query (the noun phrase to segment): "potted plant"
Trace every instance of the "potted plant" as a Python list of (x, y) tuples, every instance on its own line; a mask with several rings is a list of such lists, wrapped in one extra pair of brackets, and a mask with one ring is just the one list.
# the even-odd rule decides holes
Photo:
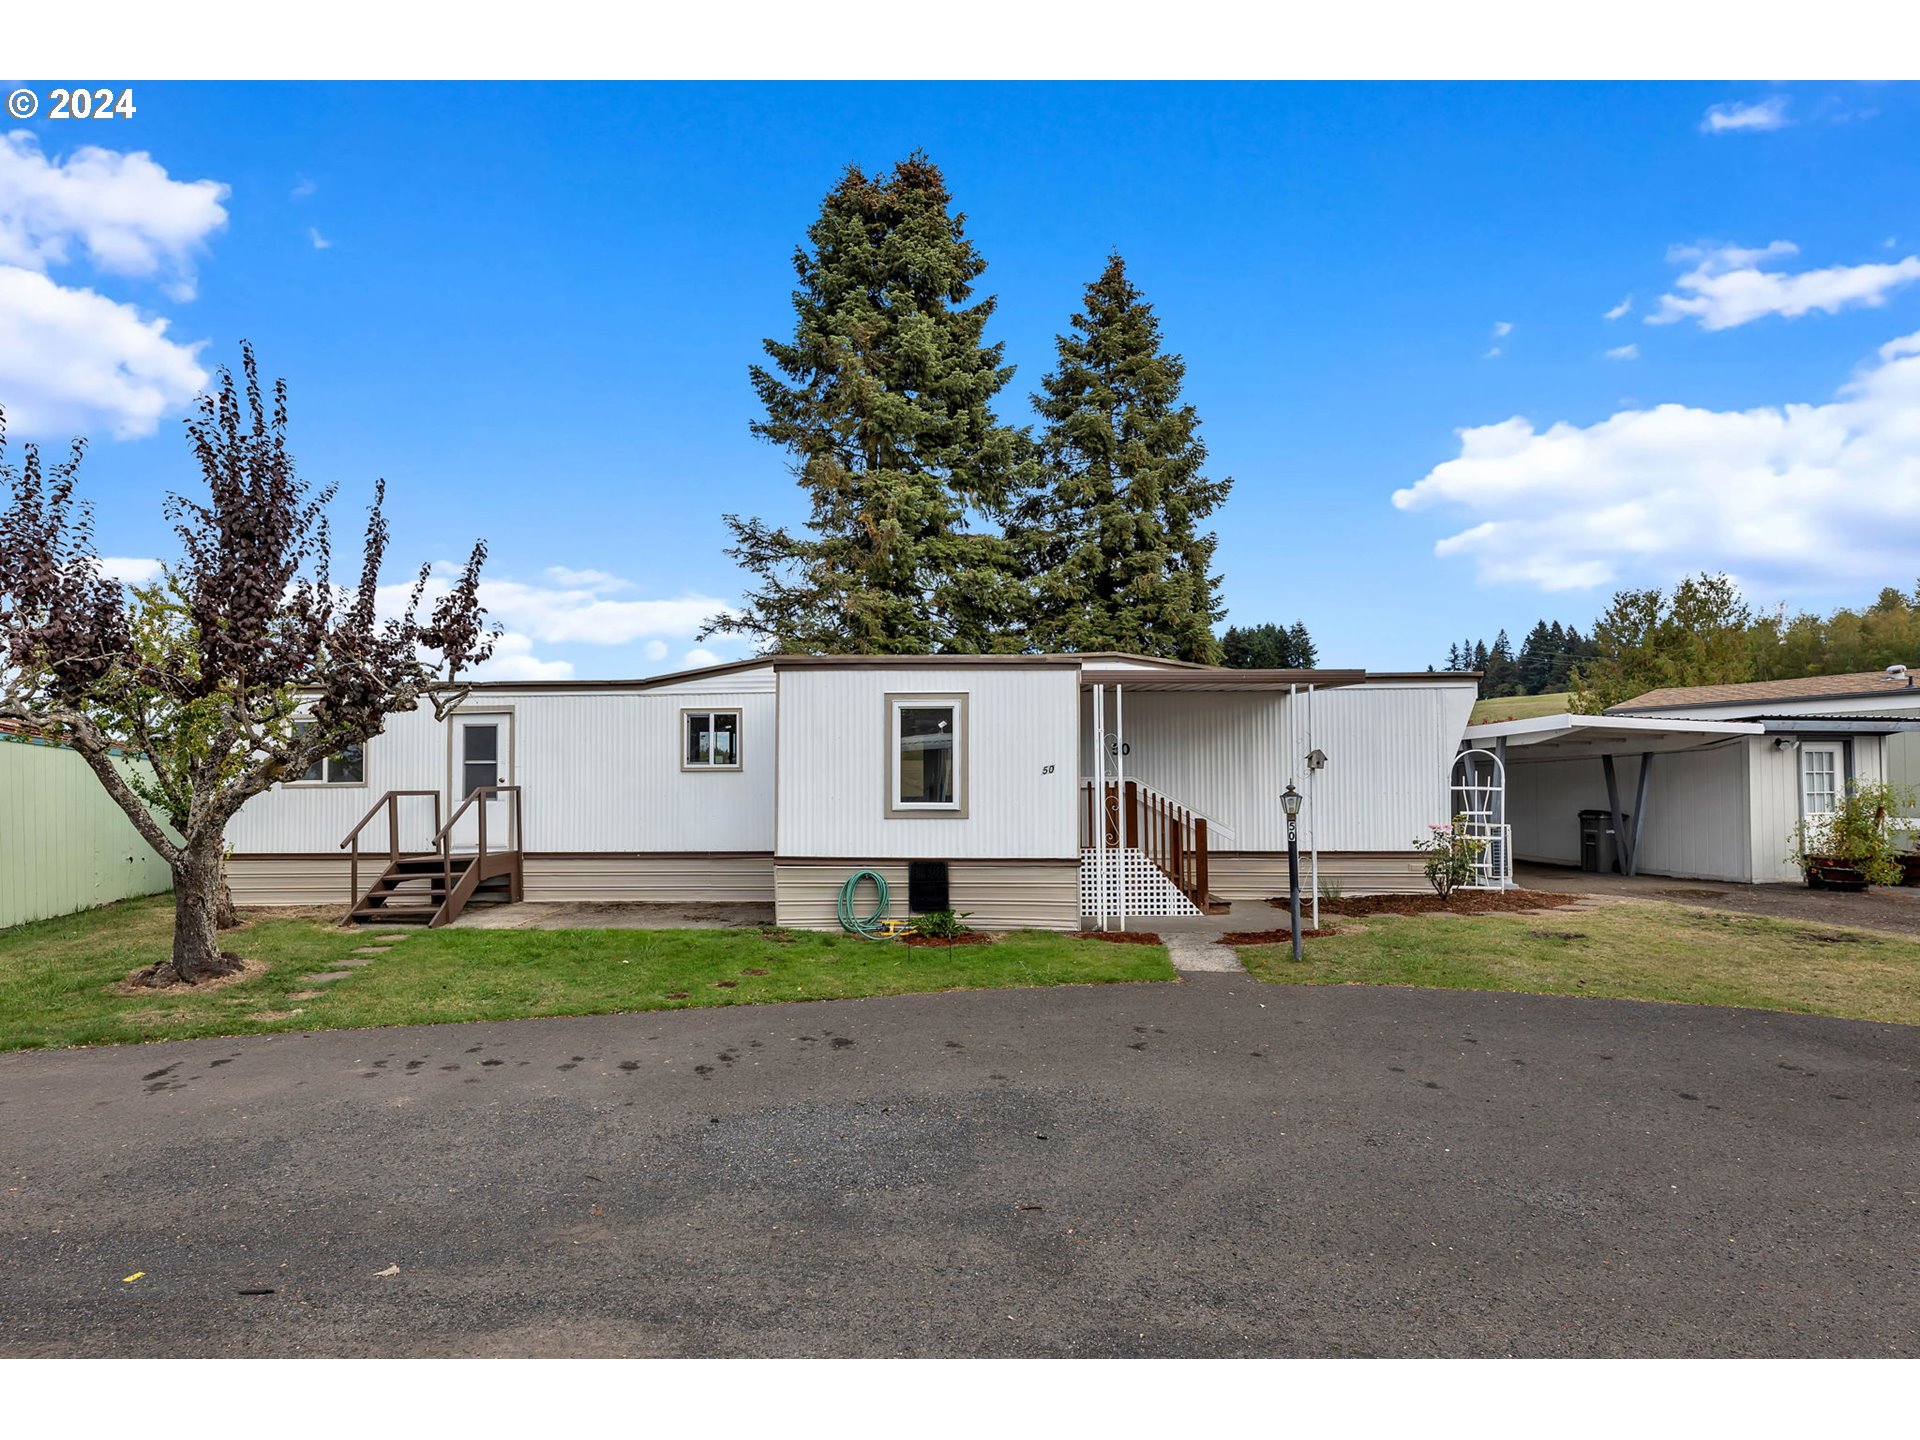
[(1908, 869), (1896, 844), (1888, 816), (1914, 803), (1912, 791), (1883, 782), (1850, 781), (1831, 813), (1802, 820), (1796, 827), (1794, 858), (1810, 887), (1862, 892), (1870, 885), (1892, 886), (1907, 883)]

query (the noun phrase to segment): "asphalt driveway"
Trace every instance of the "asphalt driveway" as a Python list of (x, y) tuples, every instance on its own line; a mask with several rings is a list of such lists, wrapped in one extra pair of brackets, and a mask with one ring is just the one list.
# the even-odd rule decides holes
[(0, 1055), (0, 1354), (1912, 1355), (1920, 1351), (1920, 1029), (1745, 1012), (1512, 995), (1262, 986), (1241, 975), (1195, 975), (1175, 984), (998, 992)]

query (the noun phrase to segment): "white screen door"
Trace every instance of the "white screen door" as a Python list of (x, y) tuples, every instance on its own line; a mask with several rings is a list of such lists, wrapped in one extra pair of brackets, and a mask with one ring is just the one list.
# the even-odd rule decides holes
[[(512, 715), (503, 712), (455, 716), (452, 740), (450, 814), (478, 788), (512, 784)], [(518, 840), (510, 831), (510, 797), (494, 795), (473, 805), (455, 828), (452, 838), (455, 850), (471, 850), (478, 846), (479, 829), (478, 812), (485, 805), (488, 851), (508, 849)]]

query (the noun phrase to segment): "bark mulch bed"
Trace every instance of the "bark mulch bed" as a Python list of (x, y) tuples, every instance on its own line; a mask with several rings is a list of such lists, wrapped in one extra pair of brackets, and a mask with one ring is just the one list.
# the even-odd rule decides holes
[[(1353, 896), (1321, 901), (1321, 914), (1360, 917), (1374, 915), (1489, 914), (1549, 909), (1571, 904), (1581, 898), (1577, 895), (1519, 889), (1500, 891), (1457, 891), (1445, 901), (1433, 894)], [(1287, 897), (1273, 897), (1266, 903), (1284, 911), (1289, 905)]]
[(900, 937), (902, 943), (915, 948), (936, 948), (993, 943), (995, 937), (989, 933), (968, 931), (953, 937), (935, 937), (908, 933)]
[[(1258, 931), (1228, 932), (1220, 936), (1214, 943), (1231, 947), (1290, 943), (1292, 936), (1291, 930), (1283, 928)], [(1304, 929), (1300, 933), (1303, 940), (1332, 936), (1340, 932), (1330, 928)]]
[(1124, 931), (1076, 931), (1074, 938), (1103, 941), (1119, 944), (1158, 945), (1163, 943), (1162, 937), (1156, 932)]

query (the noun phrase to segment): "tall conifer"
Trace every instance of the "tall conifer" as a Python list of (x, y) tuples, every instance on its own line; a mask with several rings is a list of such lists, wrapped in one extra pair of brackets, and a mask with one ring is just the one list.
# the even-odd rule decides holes
[(1042, 483), (1020, 497), (1008, 534), (1032, 581), (1027, 637), (1032, 648), (1051, 651), (1121, 650), (1216, 663), (1222, 652), (1211, 626), (1225, 614), (1211, 567), (1218, 538), (1201, 526), (1230, 490), (1231, 480), (1208, 480), (1198, 414), (1179, 398), (1186, 368), (1179, 355), (1163, 352), (1159, 322), (1116, 254), (1085, 292), (1084, 310), (1071, 318), (1072, 331), (1057, 338), (1058, 365), (1033, 400), (1046, 426), (1041, 439)]
[(793, 340), (764, 342), (771, 364), (749, 372), (766, 414), (751, 430), (790, 452), (795, 474), (812, 502), (804, 534), (755, 518), (725, 517), (736, 542), (728, 551), (753, 578), (741, 610), (710, 620), (707, 631), (751, 634), (769, 651), (873, 654), (961, 652), (1020, 647), (1006, 627), (1017, 584), (1002, 536), (975, 528), (979, 517), (997, 515), (1011, 488), (1031, 484), (1030, 441), (996, 419), (990, 402), (1012, 376), (1001, 345), (982, 343), (996, 301), (973, 293), (986, 264), (969, 241), (938, 167), (918, 151), (886, 172), (869, 175), (851, 166), (828, 195), (797, 254)]

